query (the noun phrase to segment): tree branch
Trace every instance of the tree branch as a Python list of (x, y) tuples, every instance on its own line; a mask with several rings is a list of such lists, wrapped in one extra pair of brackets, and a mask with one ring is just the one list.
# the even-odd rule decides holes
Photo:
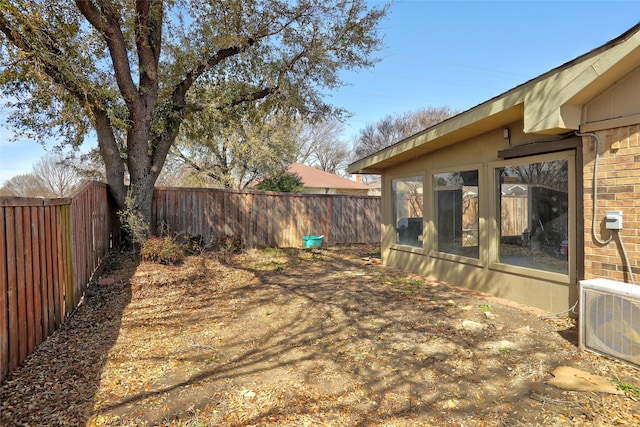
[[(240, 46), (232, 46), (234, 47), (225, 48), (218, 51), (205, 62), (188, 72), (184, 79), (177, 84), (172, 94), (173, 105), (179, 108), (184, 108), (186, 104), (186, 94), (198, 78), (206, 72), (225, 59), (238, 54), (244, 49)], [(253, 44), (253, 39), (247, 39), (247, 47)]]
[(214, 173), (206, 170), (190, 159), (180, 151), (176, 146), (172, 148), (173, 154), (180, 158), (184, 163), (198, 172), (203, 173), (207, 176), (219, 182), (220, 181), (220, 177)]
[(163, 5), (162, 1), (156, 0), (150, 1), (138, 0), (136, 3), (136, 24), (135, 28), (138, 59), (140, 66), (140, 84), (141, 92), (147, 94), (152, 94), (154, 100), (158, 89), (158, 79), (157, 72), (160, 55), (162, 35), (162, 25)]
[(118, 17), (112, 9), (106, 6), (101, 7), (102, 11), (89, 0), (75, 0), (76, 6), (80, 12), (88, 21), (103, 37), (107, 44), (114, 68), (115, 77), (119, 88), (126, 102), (130, 109), (134, 109), (138, 107), (135, 103), (137, 99), (137, 89), (133, 80), (126, 45)]

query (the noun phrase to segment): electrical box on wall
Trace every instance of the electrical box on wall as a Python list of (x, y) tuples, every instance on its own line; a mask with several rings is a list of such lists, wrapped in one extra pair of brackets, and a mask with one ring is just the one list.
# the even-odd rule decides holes
[(620, 230), (623, 228), (622, 223), (622, 211), (616, 210), (617, 211), (609, 210), (605, 212), (605, 221), (606, 229), (615, 230)]

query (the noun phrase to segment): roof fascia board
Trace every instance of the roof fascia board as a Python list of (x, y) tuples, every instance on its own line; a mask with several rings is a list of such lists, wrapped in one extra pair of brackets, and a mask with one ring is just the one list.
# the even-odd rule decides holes
[(525, 102), (524, 133), (544, 133), (550, 129), (560, 128), (560, 108), (567, 100), (572, 98), (577, 92), (598, 77), (599, 75), (591, 65), (583, 63), (551, 75), (540, 81), (535, 82), (534, 86), (527, 93)]
[[(466, 129), (475, 129), (472, 135), (489, 131), (478, 124), (487, 119), (523, 103), (524, 92), (519, 87), (518, 89), (473, 108), (429, 128), (421, 132), (351, 164), (348, 168), (348, 173), (381, 173), (379, 168), (375, 172), (368, 167), (382, 162), (390, 158), (412, 150), (420, 150), (426, 152), (433, 151), (424, 145), (435, 143), (440, 139), (457, 131), (462, 131)], [(468, 132), (461, 132), (461, 134), (469, 136)]]
[(555, 133), (559, 131), (578, 130), (582, 118), (574, 113), (576, 108), (581, 110), (582, 104), (575, 101), (584, 100), (585, 96), (579, 95), (599, 78), (604, 76), (628, 56), (640, 53), (640, 33), (635, 33), (627, 41), (613, 46), (566, 68), (560, 70), (536, 82), (527, 95), (525, 103), (524, 132), (529, 133)]

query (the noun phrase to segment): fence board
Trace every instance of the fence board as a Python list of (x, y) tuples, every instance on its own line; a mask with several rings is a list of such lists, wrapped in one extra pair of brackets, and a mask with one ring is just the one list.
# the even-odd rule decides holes
[[(61, 231), (62, 236), (64, 273), (65, 293), (65, 316), (70, 315), (75, 307), (76, 303), (80, 301), (80, 295), (75, 293), (73, 266), (74, 263), (72, 247), (72, 235), (71, 214), (70, 205), (60, 207), (63, 225)], [(86, 255), (88, 246), (84, 244), (81, 246), (85, 249), (83, 251)]]
[(26, 304), (26, 288), (25, 284), (26, 280), (25, 269), (25, 249), (23, 215), (23, 207), (15, 207), (15, 219), (16, 249), (16, 278), (17, 282), (16, 291), (17, 295), (18, 323), (18, 327), (19, 365), (26, 358), (28, 346), (27, 345), (27, 316), (28, 316)]
[(529, 227), (528, 204), (528, 198), (525, 196), (503, 196), (501, 200), (501, 233), (503, 236), (512, 235), (521, 235), (524, 230)]
[(0, 383), (14, 369), (49, 335), (54, 332), (78, 304), (93, 273), (106, 254), (111, 244), (110, 235), (118, 235), (113, 218), (114, 210), (109, 199), (106, 185), (92, 182), (71, 199), (53, 199), (0, 197)]
[(8, 315), (9, 311), (8, 298), (8, 278), (7, 263), (2, 260), (8, 260), (7, 247), (7, 232), (4, 209), (0, 209), (0, 382), (5, 378), (9, 371), (9, 356)]
[(205, 241), (212, 242), (238, 233), (247, 247), (298, 247), (302, 245), (301, 235), (323, 234), (326, 244), (380, 243), (380, 197), (349, 195), (309, 195), (213, 189), (156, 188), (154, 194), (154, 223), (152, 229), (161, 230), (164, 223), (169, 234), (176, 235), (188, 233), (202, 236)]
[(17, 326), (19, 317), (18, 304), (18, 288), (16, 260), (16, 242), (15, 213), (15, 208), (7, 208), (5, 212), (7, 240), (6, 238), (7, 246), (6, 254), (7, 262), (7, 279), (8, 277), (7, 290), (8, 320), (7, 331), (8, 345), (9, 370), (13, 370), (18, 365), (20, 360), (19, 349), (19, 330)]
[(55, 301), (56, 301), (54, 288), (56, 275), (54, 267), (55, 266), (54, 259), (55, 252), (53, 244), (53, 229), (51, 217), (53, 206), (44, 206), (44, 215), (46, 231), (46, 240), (45, 244), (46, 250), (47, 280), (47, 313), (48, 333), (51, 334), (55, 329), (55, 314), (56, 308)]
[[(55, 258), (56, 270), (56, 282), (59, 286), (55, 286), (56, 296), (56, 317), (55, 319), (56, 329), (60, 327), (63, 321), (63, 308), (65, 305), (65, 294), (64, 265), (64, 261), (62, 257), (56, 256)], [(58, 254), (63, 253), (62, 234), (62, 224), (61, 211), (55, 206), (52, 218), (54, 225), (55, 232), (53, 233), (55, 241), (54, 247)]]
[(34, 323), (34, 345), (37, 346), (42, 342), (42, 314), (41, 293), (42, 287), (40, 261), (40, 240), (38, 214), (38, 207), (32, 207), (30, 219), (32, 240), (32, 264), (31, 262), (33, 273), (33, 301)]
[(50, 334), (48, 318), (48, 294), (47, 290), (48, 286), (47, 259), (46, 238), (44, 207), (38, 207), (38, 220), (39, 240), (38, 244), (40, 256), (39, 264), (40, 276), (40, 284), (41, 328), (42, 332), (41, 342)]
[(24, 249), (25, 283), (26, 313), (26, 338), (25, 342), (27, 355), (31, 353), (35, 346), (35, 328), (34, 323), (35, 319), (34, 298), (33, 262), (32, 246), (31, 219), (31, 207), (23, 207), (23, 227)]

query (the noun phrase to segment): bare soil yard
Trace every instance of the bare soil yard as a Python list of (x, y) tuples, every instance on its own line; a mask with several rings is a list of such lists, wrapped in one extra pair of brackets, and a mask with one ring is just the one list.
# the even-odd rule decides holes
[(61, 329), (37, 349), (0, 387), (0, 425), (179, 426), (238, 426), (261, 425), (304, 426), (367, 426), (452, 425), (475, 426), (640, 425), (640, 405), (635, 394), (620, 395), (559, 389), (547, 383), (556, 367), (566, 365), (609, 378), (637, 392), (638, 371), (622, 364), (578, 350), (574, 321), (566, 318), (545, 317), (539, 312), (422, 277), (378, 266), (371, 247), (342, 247), (307, 250), (252, 250), (237, 254), (207, 253), (189, 258), (179, 267), (114, 259), (96, 285), (90, 287), (83, 304)]

